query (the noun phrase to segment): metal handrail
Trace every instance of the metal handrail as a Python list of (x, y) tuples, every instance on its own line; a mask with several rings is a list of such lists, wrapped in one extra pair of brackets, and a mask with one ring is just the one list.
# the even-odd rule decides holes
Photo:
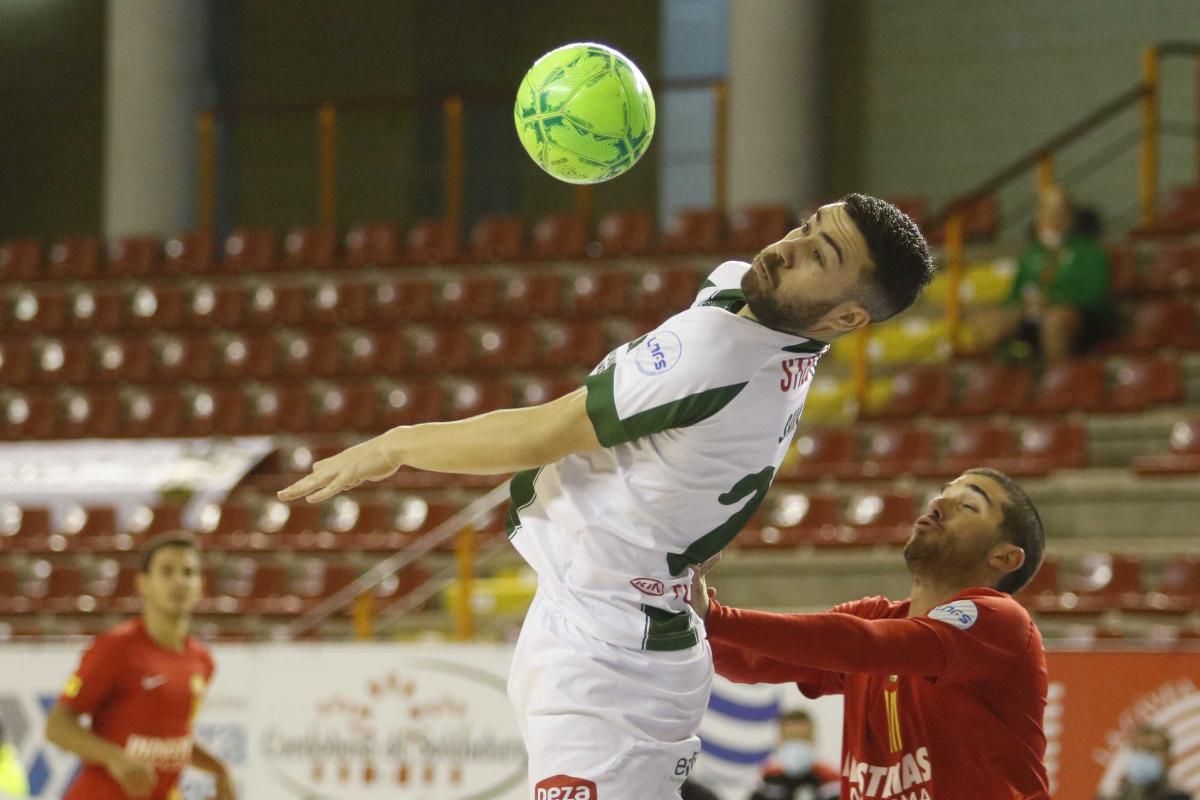
[(508, 480), (476, 499), (435, 528), (395, 554), (379, 562), (352, 582), (316, 605), (282, 628), (278, 637), (285, 640), (294, 638), (314, 628), (327, 618), (353, 603), (359, 596), (372, 590), (384, 581), (457, 534), (465, 527), (484, 517), (508, 498)]

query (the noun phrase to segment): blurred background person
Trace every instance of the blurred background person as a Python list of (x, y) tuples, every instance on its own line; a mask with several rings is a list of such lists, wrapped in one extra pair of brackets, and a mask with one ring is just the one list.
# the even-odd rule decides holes
[(784, 713), (780, 719), (779, 741), (773, 757), (768, 763), (761, 783), (749, 800), (830, 800), (839, 796), (840, 788), (839, 774), (835, 768), (817, 760), (814, 723), (807, 711), (800, 709)]
[(1192, 800), (1192, 795), (1171, 785), (1168, 776), (1171, 765), (1172, 742), (1165, 730), (1154, 726), (1146, 725), (1138, 728), (1133, 734), (1130, 743), (1131, 752), (1127, 760), (1125, 775), (1122, 779), (1117, 793), (1107, 800)]
[(0, 716), (0, 800), (15, 800), (28, 797), (29, 790), (27, 776), (16, 749), (8, 740), (7, 731), (4, 725), (4, 720)]
[(681, 788), (680, 800), (721, 800), (717, 794), (702, 784), (689, 777), (684, 783)]
[(1110, 269), (1108, 256), (1098, 238), (1097, 219), (1092, 212), (1076, 213), (1065, 190), (1059, 186), (1052, 186), (1039, 193), (1033, 240), (1019, 259), (1017, 271), (1007, 298), (1002, 306), (980, 314), (975, 326), (981, 350), (988, 351), (1001, 347), (1006, 354), (1017, 357), (1039, 356), (1048, 365), (1060, 363), (1086, 351), (1112, 333), (1116, 320), (1109, 293)]

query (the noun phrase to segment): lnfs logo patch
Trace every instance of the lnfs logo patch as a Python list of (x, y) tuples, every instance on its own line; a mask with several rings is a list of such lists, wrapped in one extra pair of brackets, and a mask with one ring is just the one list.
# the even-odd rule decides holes
[(638, 347), (635, 356), (635, 362), (639, 370), (644, 374), (651, 376), (662, 374), (668, 371), (678, 363), (682, 354), (682, 343), (678, 336), (670, 331), (660, 330), (647, 335)]

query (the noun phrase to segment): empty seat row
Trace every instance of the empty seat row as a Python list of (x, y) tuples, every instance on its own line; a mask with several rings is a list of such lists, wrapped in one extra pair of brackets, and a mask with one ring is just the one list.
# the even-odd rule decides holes
[(1069, 570), (1053, 558), (1047, 557), (1035, 578), (1017, 597), (1026, 605), (1042, 614), (1094, 614), (1110, 610), (1121, 610), (1131, 612), (1179, 614), (1200, 610), (1200, 557), (1193, 555), (1178, 556), (1163, 562), (1157, 582), (1153, 585), (1147, 584), (1142, 558), (1129, 554), (1089, 553), (1081, 556)]
[(687, 307), (696, 297), (701, 275), (692, 268), (653, 267), (635, 272), (626, 270), (492, 274), (426, 279), (325, 279), (304, 284), (255, 281), (237, 284), (198, 283), (189, 287), (140, 285), (98, 290), (12, 289), (0, 295), (0, 333), (110, 332), (202, 328), (267, 327), (302, 324), (312, 326), (419, 321), (506, 318), (600, 316), (620, 313), (664, 317)]
[(893, 379), (890, 394), (879, 406), (866, 409), (865, 418), (908, 419), (921, 416), (954, 417), (1011, 414), (1025, 415), (1056, 414), (1072, 411), (1122, 413), (1142, 411), (1153, 406), (1180, 403), (1184, 396), (1182, 371), (1177, 359), (1166, 356), (1139, 356), (1112, 360), (1111, 364), (1095, 359), (1079, 360), (1047, 368), (1036, 381), (1028, 368), (985, 362), (966, 362), (952, 366), (926, 365), (910, 368)]

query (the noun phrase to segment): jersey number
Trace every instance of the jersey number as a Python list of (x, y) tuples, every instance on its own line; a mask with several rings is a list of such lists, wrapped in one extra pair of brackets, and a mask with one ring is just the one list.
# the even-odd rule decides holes
[(724, 522), (698, 539), (681, 554), (667, 554), (667, 564), (671, 575), (679, 578), (690, 565), (702, 563), (715, 555), (734, 539), (760, 506), (770, 487), (776, 467), (767, 467), (760, 471), (747, 475), (737, 481), (731, 489), (717, 497), (721, 505), (732, 506), (750, 496), (749, 500), (736, 512)]

